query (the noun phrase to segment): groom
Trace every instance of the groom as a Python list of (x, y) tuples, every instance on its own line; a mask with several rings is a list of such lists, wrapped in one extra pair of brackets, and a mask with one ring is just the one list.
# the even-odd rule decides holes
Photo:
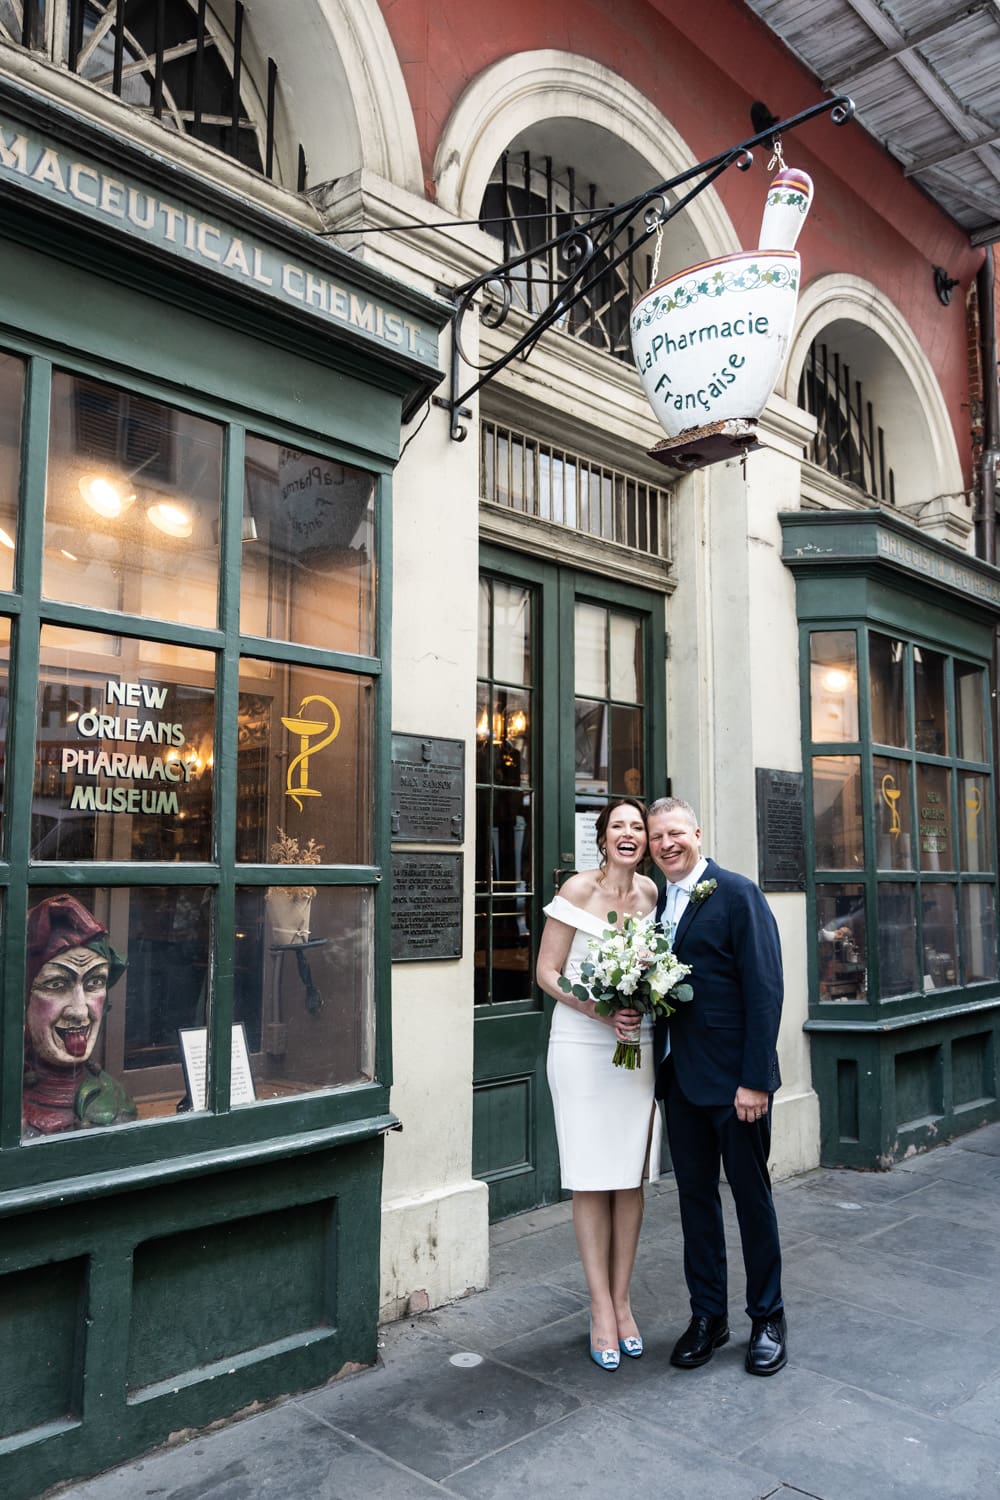
[(652, 803), (648, 815), (650, 854), (668, 881), (656, 908), (657, 918), (674, 933), (674, 950), (689, 967), (693, 998), (656, 1026), (657, 1096), (665, 1100), (669, 1144), (678, 1190), (684, 1241), (684, 1264), (692, 1311), (690, 1324), (673, 1349), (670, 1362), (681, 1369), (701, 1366), (728, 1340), (726, 1252), (719, 1188), (720, 1160), (732, 1191), (740, 1228), (747, 1287), (747, 1313), (753, 1323), (744, 1366), (750, 1374), (769, 1376), (787, 1364), (786, 1330), (781, 1289), (781, 1255), (767, 1163), (770, 1146), (770, 1111), (773, 1094), (780, 1084), (776, 1048), (783, 992), (780, 946), (775, 920), (757, 884), (702, 857), (696, 814), (687, 802), (668, 797)]

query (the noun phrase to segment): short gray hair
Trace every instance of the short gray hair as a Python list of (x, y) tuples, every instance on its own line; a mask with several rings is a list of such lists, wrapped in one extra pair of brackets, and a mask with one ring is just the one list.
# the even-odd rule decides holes
[(697, 815), (693, 807), (685, 800), (671, 796), (657, 799), (647, 807), (647, 817), (672, 813), (680, 813), (690, 820), (691, 826), (696, 829), (699, 825)]

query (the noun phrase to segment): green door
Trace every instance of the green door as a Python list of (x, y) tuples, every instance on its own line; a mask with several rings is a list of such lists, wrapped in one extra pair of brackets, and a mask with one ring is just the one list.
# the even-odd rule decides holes
[(659, 795), (665, 778), (663, 600), (661, 595), (489, 547), (483, 551), (480, 591), (476, 761), (476, 909), (475, 944), (474, 1173), (489, 1183), (491, 1218), (498, 1219), (559, 1198), (558, 1155), (544, 1067), (551, 1005), (532, 982), (544, 906), (567, 874), (597, 863), (593, 826), (595, 815), (613, 794)]

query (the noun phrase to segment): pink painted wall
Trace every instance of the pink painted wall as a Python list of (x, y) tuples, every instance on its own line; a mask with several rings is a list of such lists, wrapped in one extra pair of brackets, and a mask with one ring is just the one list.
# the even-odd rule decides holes
[[(665, 114), (700, 159), (750, 135), (749, 105), (758, 98), (783, 118), (822, 100), (818, 82), (739, 0), (543, 0), (469, 0), (450, 6), (439, 0), (379, 0), (404, 72), (415, 116), (429, 194), (434, 154), (444, 125), (467, 83), (491, 64), (515, 51), (554, 48), (591, 58), (624, 77)], [(817, 182), (816, 201), (799, 243), (806, 281), (831, 272), (856, 274), (874, 283), (900, 310), (925, 350), (945, 394), (959, 451), (967, 468), (970, 454), (969, 394), (964, 299), (982, 257), (959, 228), (903, 175), (902, 168), (853, 121), (839, 129), (823, 116), (785, 140), (786, 159), (807, 169)], [(761, 173), (730, 171), (717, 187), (744, 245), (755, 244), (762, 204)], [(935, 264), (961, 279), (948, 309), (940, 304), (932, 284)]]

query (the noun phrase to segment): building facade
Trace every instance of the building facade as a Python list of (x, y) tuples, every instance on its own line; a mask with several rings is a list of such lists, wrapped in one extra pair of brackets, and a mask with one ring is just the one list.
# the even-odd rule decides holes
[[(819, 101), (815, 80), (737, 0), (517, 11), (366, 0), (233, 3), (0, 4), (0, 185), (2, 220), (0, 620), (5, 647), (0, 1320), (18, 1349), (0, 1377), (0, 1475), (10, 1496), (28, 1496), (249, 1405), (374, 1361), (376, 1323), (487, 1285), (489, 1221), (559, 1197), (558, 1166), (543, 1067), (548, 1009), (531, 981), (543, 906), (566, 873), (593, 860), (593, 815), (613, 794), (674, 792), (698, 808), (708, 853), (764, 882), (782, 934), (787, 986), (772, 1165), (783, 1176), (829, 1161), (874, 1168), (997, 1115), (995, 645), (1000, 575), (988, 553), (973, 401), (996, 396), (989, 338), (969, 344), (969, 298), (984, 310), (983, 254), (859, 127), (817, 118), (782, 144), (817, 183), (793, 342), (753, 453), (679, 475), (650, 455), (661, 436), (629, 357), (629, 310), (652, 276), (654, 243), (638, 244), (535, 344), (449, 412), (453, 290), (520, 255), (505, 321), (489, 288), (460, 324), (459, 397), (530, 328), (564, 273), (551, 236), (752, 136), (755, 100), (782, 118)], [(769, 152), (727, 172), (670, 222), (656, 253), (660, 278), (757, 244)], [(934, 286), (941, 265), (955, 282), (947, 304)]]

